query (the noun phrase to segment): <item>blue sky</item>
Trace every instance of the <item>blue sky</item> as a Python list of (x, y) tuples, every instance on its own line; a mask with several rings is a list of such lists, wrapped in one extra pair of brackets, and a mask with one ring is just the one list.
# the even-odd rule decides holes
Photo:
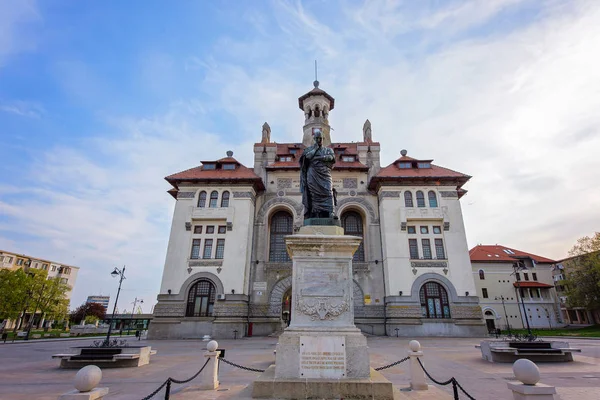
[(334, 141), (359, 140), (364, 119), (372, 121), (374, 139), (383, 143), (382, 164), (391, 163), (403, 147), (414, 157), (434, 158), (436, 163), (474, 176), (462, 204), (469, 245), (499, 243), (549, 257), (562, 258), (577, 238), (598, 230), (600, 193), (594, 182), (599, 182), (600, 60), (596, 47), (600, 39), (600, 4), (595, 1), (472, 0), (424, 1), (176, 1), (58, 1), (0, 1), (0, 248), (81, 266), (72, 305), (100, 292), (114, 296), (116, 284), (109, 274), (114, 266), (126, 264), (129, 271), (120, 308), (130, 309), (134, 297), (143, 298), (148, 312), (160, 285), (173, 205), (164, 176), (197, 165), (200, 159), (218, 158), (231, 148), (239, 161), (252, 165), (252, 143), (259, 140), (263, 122), (270, 122), (274, 141), (301, 141), (303, 114), (297, 107), (297, 98), (312, 88), (314, 60), (318, 58), (320, 86), (336, 98), (336, 109), (330, 114)]

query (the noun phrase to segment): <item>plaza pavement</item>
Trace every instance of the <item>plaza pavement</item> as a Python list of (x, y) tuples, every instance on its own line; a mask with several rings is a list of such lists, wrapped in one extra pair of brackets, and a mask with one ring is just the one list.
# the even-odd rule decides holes
[[(73, 388), (72, 383), (76, 370), (62, 370), (58, 368), (59, 361), (51, 359), (52, 354), (67, 352), (71, 346), (85, 345), (86, 341), (45, 341), (39, 340), (28, 343), (0, 344), (0, 400), (18, 400), (57, 399), (59, 395)], [(416, 338), (422, 343), (425, 366), (432, 376), (439, 380), (446, 380), (453, 376), (475, 399), (511, 399), (512, 395), (505, 384), (513, 377), (511, 364), (493, 364), (481, 359), (479, 350), (474, 347), (480, 340), (463, 338)], [(110, 393), (105, 399), (139, 400), (152, 392), (170, 376), (177, 379), (186, 379), (195, 373), (205, 361), (203, 356), (206, 343), (199, 340), (184, 340), (180, 341), (143, 341), (158, 351), (149, 364), (140, 368), (104, 369), (100, 386), (110, 387)], [(559, 400), (600, 400), (600, 341), (585, 339), (569, 339), (571, 346), (581, 348), (583, 353), (575, 353), (575, 361), (568, 363), (540, 363), (541, 382), (556, 386)], [(237, 369), (221, 362), (219, 378), (221, 385), (217, 391), (202, 391), (197, 388), (199, 378), (187, 384), (179, 385), (174, 384), (171, 398), (175, 400), (202, 399), (250, 399), (250, 389), (246, 387), (260, 374)], [(274, 351), (277, 338), (267, 337), (256, 337), (237, 340), (219, 340), (219, 347), (226, 349), (226, 359), (245, 366), (264, 369), (274, 362)], [(407, 362), (381, 372), (394, 384), (397, 398), (418, 400), (451, 398), (451, 386), (433, 388), (426, 392), (412, 392), (404, 391), (409, 385), (408, 366)], [(383, 366), (405, 357), (409, 338), (368, 337), (371, 367)], [(164, 399), (164, 392), (160, 392), (154, 399)]]

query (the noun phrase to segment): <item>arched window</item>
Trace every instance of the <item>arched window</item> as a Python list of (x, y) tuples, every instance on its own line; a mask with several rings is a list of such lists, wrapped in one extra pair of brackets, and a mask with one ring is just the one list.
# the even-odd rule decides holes
[(405, 203), (405, 207), (413, 207), (413, 201), (412, 192), (408, 191), (405, 191), (404, 194)]
[(417, 206), (420, 207), (425, 207), (425, 201), (424, 194), (422, 191), (418, 191), (416, 192)]
[(420, 298), (422, 314), (423, 318), (450, 318), (450, 311), (447, 293), (443, 286), (436, 282), (430, 282), (425, 283), (420, 290)]
[(479, 278), (480, 280), (484, 280), (485, 278), (485, 274), (483, 270), (481, 268), (478, 272), (479, 274)]
[(286, 249), (285, 240), (285, 236), (293, 234), (293, 218), (287, 211), (278, 211), (271, 217), (270, 234), (269, 261), (280, 262), (288, 262), (290, 259)]
[[(349, 211), (342, 214), (341, 221), (345, 236), (346, 235), (356, 236), (364, 238), (362, 218), (360, 214), (354, 211)], [(364, 240), (360, 244), (359, 248), (354, 254), (353, 261), (361, 262), (365, 262), (364, 245)]]
[(206, 200), (207, 194), (205, 191), (201, 191), (199, 195), (198, 202), (198, 207), (204, 208), (206, 204)]
[(192, 286), (189, 291), (186, 312), (186, 317), (201, 317), (212, 316), (216, 292), (214, 284), (209, 279), (201, 279)]
[(221, 203), (221, 207), (228, 207), (229, 203), (230, 194), (229, 191), (224, 191), (222, 195)]
[(209, 208), (215, 208), (217, 207), (218, 193), (217, 191), (212, 191), (210, 195)]
[(430, 191), (428, 192), (429, 206), (432, 207), (438, 207), (437, 197), (434, 191)]

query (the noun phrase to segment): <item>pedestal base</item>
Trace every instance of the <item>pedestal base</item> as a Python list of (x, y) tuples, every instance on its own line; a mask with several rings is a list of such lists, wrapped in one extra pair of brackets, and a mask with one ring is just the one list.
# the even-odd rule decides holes
[(275, 366), (271, 365), (253, 384), (252, 398), (300, 399), (364, 399), (393, 400), (393, 385), (380, 373), (371, 368), (369, 378), (357, 379), (341, 379), (337, 380), (305, 379), (275, 378)]
[(356, 379), (369, 378), (371, 374), (370, 370), (368, 349), (366, 337), (356, 328), (349, 328), (332, 330), (296, 329), (287, 328), (279, 337), (279, 341), (276, 347), (276, 368), (275, 375), (277, 379), (345, 379), (349, 378)]

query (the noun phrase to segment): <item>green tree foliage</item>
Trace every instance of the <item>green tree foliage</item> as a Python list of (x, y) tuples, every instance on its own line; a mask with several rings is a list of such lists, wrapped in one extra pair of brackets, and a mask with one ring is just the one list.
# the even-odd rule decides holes
[(87, 316), (95, 316), (99, 320), (105, 319), (105, 311), (104, 306), (98, 303), (84, 303), (78, 307), (78, 308), (71, 312), (69, 319), (70, 319), (71, 323), (80, 323), (85, 318), (87, 322)]
[(600, 308), (600, 232), (596, 232), (594, 236), (580, 238), (568, 254), (572, 257), (564, 262), (567, 281), (567, 292), (569, 305), (594, 309)]
[(68, 306), (67, 292), (72, 288), (66, 284), (62, 283), (58, 277), (48, 279), (47, 271), (30, 268), (26, 270), (20, 269), (12, 271), (6, 270), (0, 271), (0, 318), (16, 320), (27, 312), (31, 313), (36, 312), (47, 320), (64, 318), (67, 314)]

